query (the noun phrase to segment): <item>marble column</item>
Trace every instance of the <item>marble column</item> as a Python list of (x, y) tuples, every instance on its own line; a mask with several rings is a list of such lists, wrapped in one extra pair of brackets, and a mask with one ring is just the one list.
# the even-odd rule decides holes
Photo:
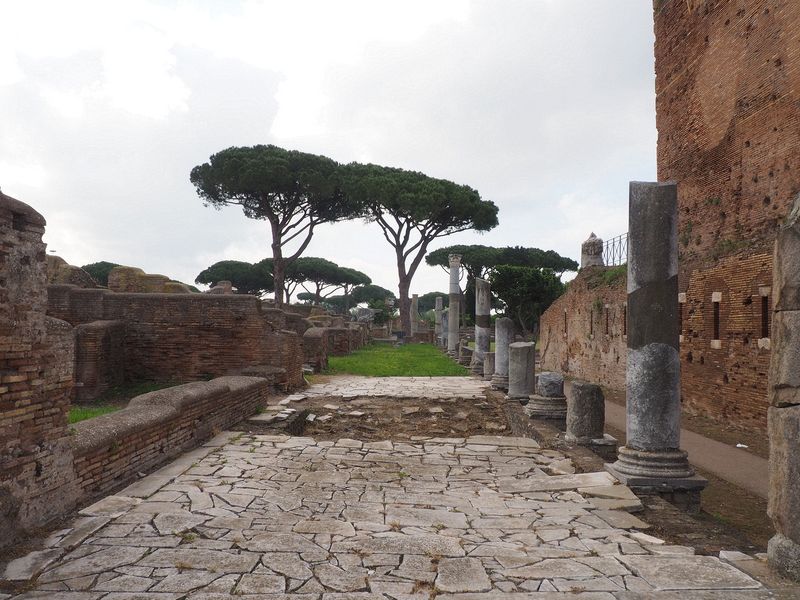
[(768, 431), (770, 443), (769, 473), (770, 477), (768, 512), (777, 533), (768, 543), (768, 563), (784, 576), (800, 581), (800, 443), (800, 370), (797, 365), (800, 354), (800, 197), (784, 223), (776, 238), (773, 265), (773, 317), (771, 335), (771, 356), (768, 389), (770, 405), (768, 412)]
[(490, 283), (486, 280), (477, 278), (475, 282), (475, 302), (476, 306), (475, 327), (475, 349), (472, 356), (471, 363), (471, 371), (477, 375), (483, 375), (483, 363), (485, 354), (490, 351), (490, 339), (491, 335), (490, 322)]
[(533, 418), (565, 420), (567, 412), (567, 400), (564, 394), (564, 378), (560, 373), (547, 371), (539, 374), (536, 393), (530, 396), (530, 400), (526, 408), (526, 413)]
[(441, 345), (442, 333), (442, 324), (443, 302), (442, 297), (438, 296), (435, 299), (434, 324), (434, 343), (439, 346)]
[(506, 317), (502, 317), (495, 320), (495, 361), (494, 374), (491, 381), (492, 388), (502, 390), (508, 390), (509, 356), (509, 345), (513, 340), (514, 324), (512, 319)]
[(461, 255), (455, 254), (449, 255), (449, 304), (448, 343), (447, 350), (449, 355), (455, 358), (458, 356), (460, 301), (460, 277)]
[(449, 309), (444, 309), (442, 313), (441, 334), (440, 344), (443, 349), (447, 350), (448, 346), (448, 340), (449, 318)]
[(594, 384), (583, 381), (572, 381), (570, 388), (570, 395), (567, 401), (566, 426), (565, 440), (581, 444), (591, 444), (593, 440), (602, 440), (604, 436), (605, 414), (605, 402), (603, 392), (599, 385)]
[(418, 331), (419, 314), (418, 307), (418, 294), (412, 294), (411, 306), (410, 309), (411, 337), (413, 338), (417, 335)]
[(619, 449), (618, 460), (606, 468), (624, 484), (635, 487), (657, 487), (663, 490), (697, 490), (705, 486), (705, 480), (695, 476), (685, 451), (680, 450), (680, 376), (678, 294), (678, 252), (677, 241), (678, 223), (677, 186), (674, 182), (662, 183), (631, 182), (629, 198), (629, 234), (627, 280), (627, 317), (626, 422), (627, 444)]
[(509, 345), (509, 353), (508, 398), (527, 401), (534, 390), (535, 346), (534, 342), (516, 342)]

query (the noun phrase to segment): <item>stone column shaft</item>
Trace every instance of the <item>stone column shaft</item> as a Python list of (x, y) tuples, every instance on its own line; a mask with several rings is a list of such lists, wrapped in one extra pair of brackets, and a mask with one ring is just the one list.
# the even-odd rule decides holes
[(443, 301), (442, 297), (438, 296), (435, 299), (434, 324), (434, 340), (436, 345), (441, 345), (442, 331)]
[(448, 313), (449, 317), (448, 328), (448, 344), (447, 348), (449, 356), (458, 357), (459, 326), (460, 302), (460, 277), (461, 255), (453, 254), (449, 256), (449, 306)]
[(677, 187), (675, 183), (655, 183), (631, 182), (629, 202), (629, 233), (627, 291), (627, 355), (626, 388), (627, 417), (626, 421), (627, 445), (619, 448), (619, 458), (608, 470), (629, 486), (671, 486), (675, 489), (696, 489), (704, 487), (704, 480), (695, 477), (685, 452), (680, 450), (680, 374), (678, 306)]
[(492, 379), (494, 373), (495, 357), (495, 352), (487, 352), (484, 356), (483, 369), (483, 376), (484, 380), (489, 381)]
[(483, 375), (483, 363), (485, 354), (490, 351), (490, 338), (491, 334), (490, 325), (490, 283), (486, 280), (478, 278), (475, 282), (476, 312), (475, 323), (475, 350), (472, 356), (471, 369), (474, 374)]
[(800, 197), (798, 197), (793, 208), (779, 232), (775, 244), (773, 267), (773, 317), (771, 335), (771, 353), (768, 390), (770, 405), (768, 412), (768, 429), (770, 444), (769, 470), (770, 477), (768, 513), (776, 530), (768, 545), (768, 563), (784, 576), (800, 581), (800, 447), (800, 372), (796, 360), (800, 352)]
[(505, 317), (495, 320), (495, 359), (494, 374), (492, 378), (492, 388), (503, 390), (508, 390), (509, 356), (509, 345), (513, 340), (514, 323), (512, 319)]
[(448, 346), (448, 342), (449, 336), (448, 332), (449, 330), (449, 309), (444, 309), (442, 314), (441, 335), (440, 343), (441, 347), (447, 350)]
[(509, 345), (509, 371), (508, 398), (527, 401), (534, 390), (535, 348), (535, 344), (531, 342), (517, 342)]

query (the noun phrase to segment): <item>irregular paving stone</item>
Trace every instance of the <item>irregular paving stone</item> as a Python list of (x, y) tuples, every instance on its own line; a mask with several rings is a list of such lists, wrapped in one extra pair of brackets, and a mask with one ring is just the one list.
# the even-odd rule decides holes
[(109, 496), (79, 511), (79, 514), (86, 516), (94, 516), (117, 517), (122, 515), (142, 501), (140, 498), (136, 498), (121, 496)]
[(293, 531), (300, 533), (307, 533), (318, 534), (320, 533), (350, 537), (355, 535), (355, 531), (351, 523), (346, 522), (333, 519), (320, 519), (318, 520), (307, 520), (299, 522), (294, 526)]
[(389, 505), (386, 509), (385, 523), (389, 524), (393, 522), (397, 522), (402, 526), (430, 526), (443, 525), (446, 527), (466, 529), (468, 526), (466, 516), (461, 513), (451, 512), (444, 510), (437, 510), (412, 508), (394, 505)]
[(51, 550), (36, 551), (19, 558), (15, 559), (8, 563), (4, 573), (4, 579), (11, 581), (26, 581), (31, 579), (40, 573), (47, 567), (58, 559), (65, 552), (61, 549), (49, 549)]
[(658, 556), (642, 555), (628, 555), (618, 557), (632, 572), (642, 578), (657, 590), (750, 589), (762, 587), (760, 583), (734, 567), (710, 556), (693, 556), (671, 555)]
[(618, 510), (597, 510), (592, 513), (607, 523), (612, 527), (620, 529), (647, 529), (651, 526), (629, 513)]
[(256, 535), (252, 539), (236, 544), (244, 549), (259, 552), (312, 552), (322, 550), (319, 546), (300, 534), (292, 533), (266, 533)]
[(328, 588), (341, 592), (351, 592), (366, 589), (367, 585), (365, 576), (348, 572), (338, 567), (326, 563), (314, 567), (314, 574), (322, 585)]
[(262, 564), (271, 570), (291, 578), (304, 581), (312, 577), (312, 572), (307, 563), (300, 558), (298, 554), (292, 553), (277, 552), (264, 554), (261, 559)]
[(258, 594), (260, 595), (282, 593), (285, 591), (285, 579), (279, 575), (257, 574), (244, 574), (240, 580), (233, 593), (235, 595)]
[(180, 533), (193, 528), (209, 520), (208, 516), (194, 514), (188, 511), (169, 513), (158, 514), (153, 520), (153, 524), (161, 535), (166, 535)]
[(158, 549), (141, 559), (137, 564), (138, 566), (165, 567), (212, 570), (217, 573), (243, 573), (251, 571), (260, 559), (260, 555), (249, 552), (231, 552), (202, 549)]
[(541, 579), (557, 577), (588, 577), (597, 575), (595, 570), (585, 564), (569, 559), (546, 559), (532, 565), (502, 570), (501, 573), (504, 577), (514, 578), (535, 579)]
[(145, 555), (147, 548), (121, 547), (112, 547), (99, 550), (88, 555), (69, 561), (71, 554), (64, 557), (63, 562), (54, 568), (45, 572), (39, 577), (39, 581), (44, 583), (48, 582), (61, 581), (112, 570), (117, 567), (134, 563)]
[(435, 580), (437, 589), (447, 592), (459, 593), (464, 592), (482, 592), (491, 590), (491, 582), (480, 560), (473, 558), (453, 558), (441, 560), (438, 567), (438, 575)]
[(359, 543), (359, 547), (366, 551), (390, 554), (426, 554), (456, 557), (464, 556), (465, 552), (461, 546), (458, 539), (435, 535), (420, 535), (388, 534), (381, 537), (375, 537)]

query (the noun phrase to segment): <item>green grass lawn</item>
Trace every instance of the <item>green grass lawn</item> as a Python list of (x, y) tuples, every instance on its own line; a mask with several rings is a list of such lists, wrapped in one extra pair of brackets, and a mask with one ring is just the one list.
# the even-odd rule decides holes
[(68, 422), (72, 424), (119, 410), (124, 407), (120, 405), (95, 405), (93, 406), (72, 406), (69, 411)]
[(74, 405), (69, 408), (68, 423), (72, 424), (116, 411), (126, 407), (128, 401), (134, 397), (153, 391), (180, 384), (175, 382), (161, 382), (144, 381), (128, 383), (110, 388), (105, 392), (93, 404)]
[(329, 356), (329, 367), (325, 374), (349, 374), (369, 376), (462, 376), (468, 374), (468, 370), (456, 363), (434, 346), (429, 344), (407, 344), (396, 347), (385, 345), (370, 345), (345, 356)]

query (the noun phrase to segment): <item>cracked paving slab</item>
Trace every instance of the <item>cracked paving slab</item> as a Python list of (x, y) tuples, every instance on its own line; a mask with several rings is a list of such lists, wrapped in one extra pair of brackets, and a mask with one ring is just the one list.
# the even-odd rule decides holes
[(611, 600), (684, 597), (760, 600), (771, 593), (739, 569), (714, 557), (694, 555), (691, 548), (671, 546), (642, 531), (648, 525), (624, 511), (596, 507), (591, 497), (631, 499), (631, 492), (604, 473), (559, 475), (550, 465), (570, 459), (556, 451), (540, 449), (532, 440), (512, 437), (420, 438), (407, 442), (330, 442), (301, 437), (241, 434), (213, 447), (201, 458), (153, 482), (144, 481), (136, 488), (153, 490), (145, 497), (112, 496), (88, 508), (73, 525), (55, 534), (28, 559), (10, 564), (5, 578), (30, 578), (30, 590), (8, 600), (220, 600), (224, 598), (264, 598), (268, 600), (427, 600), (433, 596), (446, 600)]

